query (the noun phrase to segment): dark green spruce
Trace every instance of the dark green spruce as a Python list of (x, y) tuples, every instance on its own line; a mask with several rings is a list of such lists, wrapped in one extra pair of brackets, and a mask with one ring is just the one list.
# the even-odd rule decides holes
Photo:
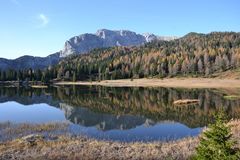
[(196, 150), (197, 153), (193, 159), (198, 160), (236, 160), (240, 159), (240, 154), (239, 149), (235, 148), (236, 143), (233, 139), (230, 126), (227, 125), (226, 117), (223, 111), (222, 110), (216, 115), (215, 120), (216, 121), (212, 124), (208, 126), (210, 127), (205, 131), (203, 133), (200, 139), (200, 143)]

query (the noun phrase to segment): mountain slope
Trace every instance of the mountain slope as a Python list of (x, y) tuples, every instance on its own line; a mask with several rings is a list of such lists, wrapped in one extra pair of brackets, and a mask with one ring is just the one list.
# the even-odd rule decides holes
[(117, 31), (113, 31), (105, 29), (101, 29), (103, 30), (98, 30), (96, 34), (90, 34), (88, 33), (73, 37), (66, 41), (63, 49), (56, 53), (50, 55), (46, 57), (23, 56), (13, 60), (6, 59), (0, 58), (0, 70), (15, 69), (17, 70), (22, 69), (30, 69), (28, 68), (37, 69), (41, 69), (57, 64), (61, 58), (65, 57), (72, 54), (77, 54), (86, 53), (94, 49), (99, 48), (103, 48), (115, 46), (129, 46), (140, 45), (157, 39), (162, 40), (171, 40), (177, 37), (161, 37), (151, 34), (147, 34), (141, 35), (131, 31), (123, 30)]
[(67, 41), (66, 41), (63, 49), (61, 52), (61, 57), (65, 57), (72, 54), (76, 54), (85, 53), (91, 51), (92, 49), (99, 48), (103, 48), (117, 46), (136, 46), (141, 45), (145, 43), (150, 42), (154, 40), (172, 40), (177, 38), (175, 37), (163, 37), (157, 36), (153, 34), (148, 34), (140, 35), (142, 34), (137, 34), (134, 32), (126, 30), (112, 31), (114, 30), (100, 29), (102, 30), (98, 30), (95, 34), (90, 34), (88, 33), (73, 37)]
[(49, 66), (52, 66), (58, 63), (60, 59), (59, 55), (61, 54), (58, 52), (56, 53), (55, 53), (46, 57), (42, 57), (24, 56), (20, 57), (16, 59), (12, 60), (1, 58), (0, 59), (0, 69), (3, 70), (12, 69), (16, 70), (29, 69), (29, 68), (36, 69), (43, 69)]
[(57, 67), (59, 77), (71, 78), (75, 77), (74, 79), (79, 80), (96, 79), (94, 80), (129, 78), (137, 78), (157, 76), (162, 77), (183, 75), (206, 76), (211, 76), (213, 74), (240, 67), (240, 33), (230, 32), (212, 32), (214, 33), (206, 34), (190, 33), (183, 37), (172, 41), (154, 41), (141, 46), (125, 47), (115, 47), (103, 49), (97, 49), (93, 50), (88, 54), (68, 57), (60, 62)]

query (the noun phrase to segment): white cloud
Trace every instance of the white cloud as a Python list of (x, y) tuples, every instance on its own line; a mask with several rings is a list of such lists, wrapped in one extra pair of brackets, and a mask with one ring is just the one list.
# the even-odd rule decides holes
[(42, 13), (38, 15), (38, 19), (42, 22), (41, 23), (39, 26), (39, 27), (43, 27), (47, 26), (50, 20), (49, 19), (45, 14)]

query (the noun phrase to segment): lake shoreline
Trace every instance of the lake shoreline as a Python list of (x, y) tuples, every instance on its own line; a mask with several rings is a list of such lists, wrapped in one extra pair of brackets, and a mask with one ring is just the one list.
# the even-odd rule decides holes
[[(64, 156), (64, 159), (165, 159), (169, 158), (176, 159), (188, 159), (195, 153), (195, 149), (199, 142), (199, 137), (194, 137), (184, 138), (179, 140), (166, 142), (157, 141), (153, 142), (123, 142), (103, 140), (98, 140), (93, 138), (89, 138), (84, 136), (77, 136), (61, 135), (57, 136), (53, 135), (51, 136), (55, 138), (44, 138), (41, 134), (37, 133), (0, 143), (0, 159), (15, 159), (13, 158), (22, 159), (62, 159)], [(233, 138), (237, 140), (239, 148), (240, 138), (240, 120), (233, 120), (228, 123), (232, 128)], [(47, 124), (42, 126), (36, 125), (37, 130), (43, 132), (44, 129), (51, 130), (53, 126), (57, 129), (67, 127), (65, 124), (62, 126), (58, 124), (58, 126), (51, 124), (50, 128)], [(33, 126), (29, 126), (34, 130)]]
[(208, 78), (170, 78), (160, 79), (154, 78), (150, 79), (145, 78), (141, 79), (132, 79), (134, 80), (129, 79), (109, 80), (104, 80), (99, 82), (97, 81), (90, 82), (86, 81), (82, 81), (72, 82), (67, 81), (57, 82), (53, 84), (55, 85), (94, 85), (99, 86), (120, 87), (163, 87), (184, 88), (240, 88), (240, 80), (236, 79), (228, 79)]

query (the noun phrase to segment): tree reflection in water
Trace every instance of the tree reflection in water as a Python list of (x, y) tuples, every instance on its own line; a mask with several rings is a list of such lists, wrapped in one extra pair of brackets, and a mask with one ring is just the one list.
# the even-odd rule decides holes
[[(14, 101), (26, 105), (32, 104), (45, 103), (63, 110), (67, 119), (76, 124), (80, 124), (84, 126), (95, 126), (100, 130), (123, 129), (129, 129), (143, 124), (148, 125), (152, 125), (159, 122), (166, 121), (172, 121), (184, 124), (191, 128), (203, 127), (211, 122), (213, 118), (213, 114), (221, 107), (225, 108), (229, 118), (239, 118), (240, 108), (240, 100), (229, 100), (224, 98), (228, 91), (213, 89), (187, 89), (165, 88), (118, 87), (82, 86), (64, 86), (62, 87), (50, 87), (46, 89), (21, 88), (0, 88), (0, 103), (8, 101)], [(180, 106), (174, 106), (173, 101), (180, 99), (189, 99), (187, 98), (199, 99), (200, 103), (196, 105)]]

